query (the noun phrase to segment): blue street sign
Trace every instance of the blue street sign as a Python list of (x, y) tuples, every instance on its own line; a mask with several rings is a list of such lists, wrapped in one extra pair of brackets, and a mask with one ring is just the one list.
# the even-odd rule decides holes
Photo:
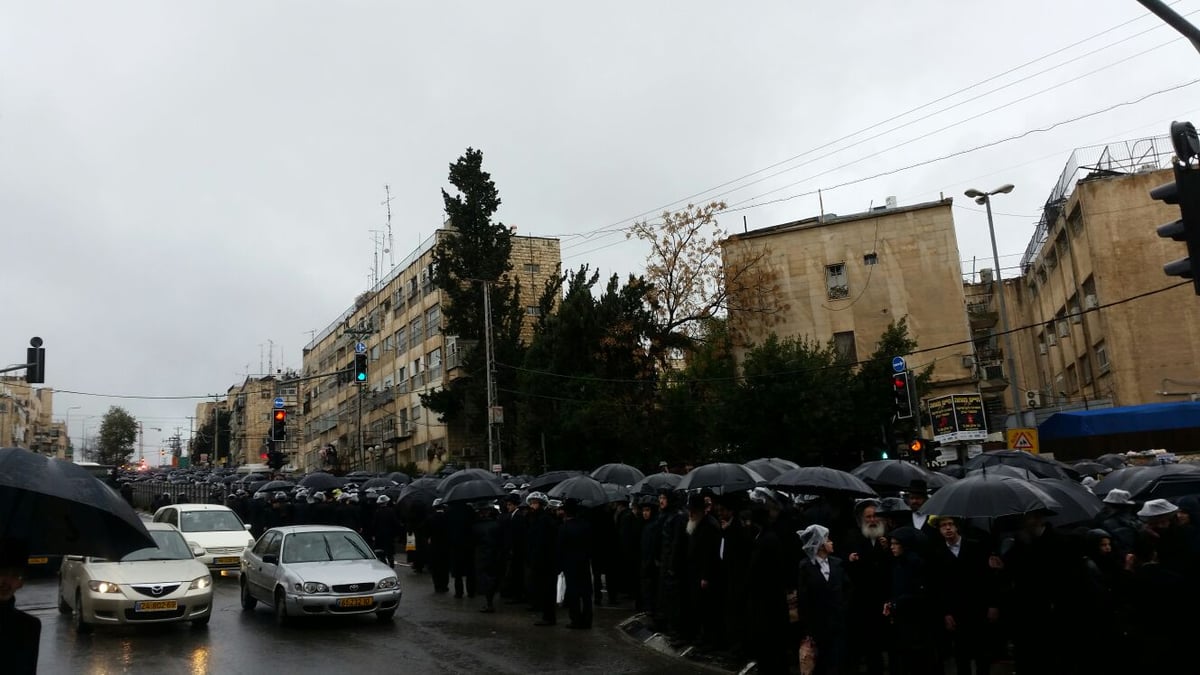
[(363, 354), (367, 352), (367, 347), (365, 343), (360, 341), (355, 344), (355, 352), (358, 354)]
[(899, 356), (895, 356), (892, 361), (892, 365), (894, 372), (899, 373), (904, 372), (906, 368), (906, 363), (903, 357)]
[(285, 407), (285, 402), (284, 398), (280, 397), (276, 397), (273, 402), (276, 409), (281, 409)]

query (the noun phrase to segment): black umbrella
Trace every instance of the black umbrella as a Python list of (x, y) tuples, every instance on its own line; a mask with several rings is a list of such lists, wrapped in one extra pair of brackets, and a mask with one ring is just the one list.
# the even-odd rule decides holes
[(751, 489), (765, 482), (762, 476), (740, 464), (726, 463), (711, 463), (695, 468), (683, 477), (676, 488), (682, 491), (709, 488), (719, 492), (731, 492)]
[(1103, 454), (1094, 461), (1105, 465), (1115, 470), (1128, 467), (1128, 463), (1123, 455), (1115, 454)]
[(792, 461), (780, 458), (760, 458), (745, 463), (744, 466), (758, 474), (768, 481), (791, 469), (800, 468), (799, 465)]
[(300, 479), (299, 486), (308, 488), (315, 491), (321, 491), (330, 490), (342, 487), (345, 481), (342, 479), (325, 472), (315, 472), (307, 475)]
[(459, 484), (470, 481), (477, 480), (486, 480), (496, 482), (496, 476), (492, 473), (482, 469), (476, 468), (469, 468), (460, 470), (442, 479), (438, 485), (438, 489), (441, 494), (446, 495), (450, 489)]
[(634, 485), (646, 476), (637, 468), (626, 464), (618, 463), (610, 463), (601, 466), (592, 472), (591, 477), (602, 483), (608, 483), (626, 486)]
[(603, 506), (609, 502), (609, 498), (602, 484), (589, 476), (574, 476), (563, 481), (550, 490), (546, 495), (552, 499), (575, 499), (579, 501), (581, 506), (588, 507)]
[(497, 486), (495, 481), (490, 479), (475, 479), (460, 482), (452, 486), (445, 494), (443, 501), (448, 504), (492, 500), (504, 496), (504, 492)]
[(90, 555), (118, 559), (127, 553), (156, 545), (138, 515), (119, 494), (80, 466), (17, 448), (0, 448), (0, 538), (19, 541), (33, 554)]
[(836, 494), (853, 496), (874, 497), (878, 494), (862, 480), (850, 473), (826, 467), (800, 467), (786, 472), (769, 482), (768, 486), (781, 490), (794, 493), (816, 495), (831, 495)]
[(968, 472), (968, 476), (980, 474), (1006, 476), (1026, 480), (1033, 480), (1039, 478), (1037, 475), (1027, 469), (1008, 464), (994, 464), (996, 465), (987, 466), (972, 470)]
[(918, 512), (928, 516), (943, 516), (987, 520), (1038, 512), (1056, 512), (1062, 508), (1054, 498), (1029, 481), (992, 474), (980, 474), (967, 477), (936, 491)]
[(281, 491), (291, 491), (296, 485), (290, 481), (274, 480), (265, 483), (255, 490), (255, 492), (262, 491), (270, 492)]
[(416, 490), (429, 488), (436, 492), (441, 481), (438, 479), (430, 477), (423, 477), (415, 480), (404, 487)]
[(983, 453), (967, 461), (965, 465), (967, 471), (997, 464), (1006, 464), (1026, 469), (1038, 477), (1047, 478), (1065, 478), (1078, 479), (1078, 474), (1062, 464), (1027, 452), (1015, 450), (1002, 450)]
[[(437, 487), (438, 481), (434, 479), (421, 479), (403, 488), (390, 488), (384, 492), (395, 501), (402, 517), (419, 519), (422, 514), (430, 507), (438, 496)], [(394, 490), (399, 494), (393, 494)]]
[(1116, 470), (1106, 476), (1091, 488), (1097, 496), (1103, 498), (1111, 489), (1120, 489), (1128, 491), (1134, 499), (1144, 499), (1140, 494), (1153, 488), (1157, 481), (1165, 476), (1180, 474), (1189, 474), (1200, 472), (1200, 465), (1178, 463), (1128, 467)]
[(948, 476), (954, 479), (961, 479), (966, 475), (966, 471), (962, 465), (956, 464), (953, 464), (942, 467), (935, 472), (937, 473)]
[(1090, 522), (1104, 508), (1101, 500), (1085, 487), (1075, 481), (1064, 479), (1037, 479), (1031, 482), (1059, 502), (1061, 508), (1046, 520), (1051, 524), (1059, 527)]
[(633, 485), (631, 493), (641, 495), (656, 495), (660, 489), (665, 489), (672, 490), (676, 489), (682, 478), (680, 475), (667, 473), (656, 473), (646, 476), (644, 479)]
[(628, 502), (631, 494), (629, 489), (625, 486), (609, 483), (601, 483), (607, 498), (607, 503)]
[(372, 488), (378, 489), (383, 488), (389, 488), (397, 486), (396, 482), (387, 478), (372, 478), (360, 484), (360, 489), (366, 490)]
[(1081, 461), (1072, 465), (1073, 469), (1082, 475), (1089, 476), (1095, 476), (1106, 475), (1115, 469), (1107, 464), (1093, 461)]
[(250, 482), (246, 484), (246, 491), (252, 495), (258, 492), (262, 487), (273, 481), (262, 480)]
[(543, 474), (530, 481), (528, 489), (531, 491), (545, 491), (570, 478), (583, 475), (581, 471), (555, 470)]
[(385, 477), (400, 485), (411, 483), (412, 481), (411, 477), (405, 473), (396, 471), (388, 474)]
[(948, 475), (939, 474), (907, 461), (895, 459), (867, 461), (850, 472), (870, 486), (901, 491), (909, 489), (923, 482), (927, 488), (938, 488), (953, 481)]
[(368, 479), (373, 478), (378, 475), (375, 473), (364, 471), (355, 471), (346, 474), (346, 479)]

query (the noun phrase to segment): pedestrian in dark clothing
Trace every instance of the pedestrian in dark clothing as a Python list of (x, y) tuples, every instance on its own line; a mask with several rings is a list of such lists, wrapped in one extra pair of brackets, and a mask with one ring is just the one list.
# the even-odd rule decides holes
[(1079, 561), (1079, 557), (1067, 549), (1060, 535), (1047, 527), (1041, 514), (1028, 514), (1022, 518), (1022, 525), (1003, 561), (1005, 575), (1011, 588), (1005, 599), (1006, 625), (1011, 629), (1016, 669), (1024, 675), (1056, 675), (1068, 671), (1075, 657), (1045, 637), (1050, 634), (1061, 633), (1063, 613), (1071, 605), (1065, 593), (1071, 586), (1070, 566)]
[[(134, 504), (133, 500), (134, 496), (133, 489), (130, 483), (126, 482), (121, 484), (120, 493), (125, 501), (132, 507)], [(219, 500), (214, 503), (221, 503)]]
[(592, 583), (595, 605), (603, 604), (602, 592), (608, 590), (610, 604), (614, 604), (619, 595), (619, 589), (614, 592), (613, 583), (614, 575), (612, 569), (618, 563), (619, 547), (616, 526), (611, 513), (607, 507), (591, 509), (586, 513), (595, 545), (591, 567)]
[(1137, 673), (1174, 673), (1195, 672), (1195, 624), (1184, 617), (1192, 616), (1200, 600), (1200, 592), (1195, 575), (1185, 575), (1159, 562), (1155, 547), (1158, 542), (1152, 535), (1145, 533), (1135, 542), (1134, 555), (1135, 566), (1129, 591), (1130, 614), (1133, 619), (1132, 652), (1136, 661)]
[(642, 496), (639, 500), (640, 504), (638, 517), (642, 520), (639, 549), (640, 559), (638, 574), (639, 591), (636, 610), (647, 612), (653, 620), (659, 613), (657, 602), (659, 577), (658, 558), (661, 551), (661, 525), (657, 511), (657, 498), (650, 496)]
[(28, 551), (23, 542), (7, 540), (0, 542), (0, 656), (4, 661), (4, 672), (14, 675), (36, 675), (38, 661), (41, 624), (39, 619), (16, 608), (15, 594), (23, 585), (23, 580), (28, 559)]
[(769, 527), (769, 515), (765, 506), (756, 504), (751, 510), (750, 540), (751, 546), (746, 575), (745, 615), (746, 621), (745, 635), (747, 656), (757, 663), (758, 672), (764, 675), (783, 675), (787, 673), (790, 648), (788, 639), (789, 621), (787, 598), (788, 591), (796, 585), (792, 571), (786, 567), (782, 544), (777, 534)]
[(447, 509), (451, 550), (451, 571), (454, 581), (455, 598), (463, 598), (464, 592), (468, 598), (474, 598), (476, 593), (475, 565), (473, 547), (472, 527), (476, 519), (475, 513), (467, 504), (450, 504)]
[(745, 608), (746, 583), (751, 544), (750, 534), (739, 515), (745, 499), (743, 493), (731, 493), (720, 496), (717, 500), (715, 510), (720, 531), (720, 539), (718, 555), (718, 589), (722, 606), (719, 616), (723, 621), (723, 643), (718, 645), (737, 655), (744, 654), (745, 628), (746, 623)]
[(547, 510), (548, 499), (544, 493), (534, 492), (527, 496), (528, 512), (528, 522), (526, 560), (528, 571), (528, 584), (532, 609), (541, 612), (541, 619), (536, 622), (536, 626), (552, 626), (556, 624), (557, 597), (557, 570), (556, 559), (558, 528), (556, 517)]
[(889, 599), (881, 611), (890, 622), (892, 630), (892, 653), (895, 659), (890, 665), (890, 671), (898, 675), (926, 675), (937, 671), (933, 636), (938, 634), (929, 597), (928, 571), (920, 552), (928, 549), (921, 535), (915, 528), (904, 526), (889, 533), (893, 561)]
[(391, 499), (386, 495), (380, 495), (376, 500), (376, 506), (372, 528), (375, 548), (382, 552), (383, 560), (390, 568), (395, 566), (396, 539), (399, 528), (399, 522), (395, 509), (390, 505)]
[(659, 496), (660, 514), (659, 518), (661, 550), (658, 562), (660, 576), (658, 586), (658, 615), (655, 619), (656, 631), (677, 633), (685, 627), (685, 617), (688, 613), (687, 604), (690, 598), (687, 592), (687, 514), (679, 505), (674, 491), (664, 489)]
[(487, 613), (494, 613), (494, 601), (503, 570), (503, 546), (502, 535), (495, 508), (490, 504), (482, 504), (477, 511), (477, 520), (472, 527), (474, 560), (477, 589), (484, 596), (485, 604), (481, 611)]
[(1132, 553), (1134, 545), (1140, 532), (1144, 530), (1144, 525), (1139, 520), (1136, 515), (1138, 508), (1128, 491), (1120, 489), (1112, 489), (1105, 496), (1103, 500), (1105, 506), (1103, 511), (1096, 518), (1097, 525), (1112, 535), (1114, 547), (1121, 556)]
[(991, 632), (999, 618), (999, 601), (1000, 589), (996, 571), (989, 567), (989, 550), (981, 543), (965, 539), (960, 532), (958, 521), (947, 516), (934, 520), (939, 531), (940, 541), (929, 544), (929, 577), (931, 596), (935, 616), (941, 618), (942, 642), (946, 655), (953, 658), (957, 675), (972, 675), (972, 667), (980, 675), (990, 674), (991, 660), (986, 649), (989, 643), (985, 634)]
[(861, 660), (865, 665), (867, 675), (883, 675), (885, 646), (886, 623), (880, 609), (887, 601), (892, 559), (886, 524), (879, 514), (880, 500), (866, 499), (855, 504), (856, 528), (845, 535), (838, 545), (846, 560), (845, 567), (854, 589), (851, 599), (849, 619), (849, 668), (853, 671)]
[(722, 624), (723, 595), (719, 583), (720, 544), (721, 540), (720, 528), (715, 518), (707, 513), (704, 497), (693, 494), (688, 503), (688, 521), (686, 525), (687, 549), (687, 561), (686, 578), (689, 610), (684, 627), (684, 635), (699, 638), (703, 645), (716, 647), (723, 645)]
[(632, 512), (627, 502), (617, 502), (612, 505), (615, 510), (612, 515), (615, 524), (617, 548), (613, 555), (608, 575), (610, 580), (609, 593), (610, 604), (618, 604), (620, 595), (624, 594), (634, 598), (636, 606), (640, 595), (639, 586), (636, 580), (640, 562), (640, 552), (642, 521), (639, 515)]
[(564, 600), (570, 619), (567, 627), (575, 629), (591, 629), (593, 620), (592, 597), (592, 575), (591, 571), (593, 548), (591, 524), (579, 516), (580, 507), (576, 499), (568, 499), (562, 504), (563, 522), (558, 533), (557, 548), (557, 568), (565, 577), (565, 591)]
[(435, 593), (445, 593), (449, 591), (449, 586), (451, 554), (449, 540), (449, 524), (445, 506), (438, 497), (433, 504), (433, 512), (425, 524), (425, 535), (429, 543), (429, 564)]
[(818, 675), (829, 675), (849, 672), (847, 649), (849, 611), (851, 591), (849, 579), (841, 560), (833, 556), (834, 547), (826, 527), (814, 523), (798, 534), (806, 559), (799, 567), (797, 585), (801, 640), (811, 640), (817, 654), (814, 673)]

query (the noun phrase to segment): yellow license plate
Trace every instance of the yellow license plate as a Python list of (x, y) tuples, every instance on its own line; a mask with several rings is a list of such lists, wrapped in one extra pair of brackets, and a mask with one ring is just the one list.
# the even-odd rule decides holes
[(173, 600), (168, 600), (164, 601), (142, 601), (135, 604), (135, 611), (142, 612), (171, 611), (177, 609), (177, 601)]
[(358, 607), (370, 607), (373, 603), (373, 598), (369, 597), (355, 597), (351, 598), (343, 598), (338, 600), (338, 606), (343, 608)]
[(46, 564), (50, 561), (48, 557), (30, 557), (27, 561), (29, 565), (37, 565)]
[(228, 565), (237, 564), (241, 561), (239, 557), (221, 557), (215, 559), (214, 564), (221, 565)]

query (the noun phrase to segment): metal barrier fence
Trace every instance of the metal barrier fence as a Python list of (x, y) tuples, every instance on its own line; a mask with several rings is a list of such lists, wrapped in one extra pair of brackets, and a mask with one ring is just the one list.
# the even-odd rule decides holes
[(183, 495), (189, 503), (210, 503), (210, 496), (215, 491), (219, 491), (222, 501), (229, 492), (229, 486), (220, 483), (204, 484), (194, 484), (172, 483), (160, 481), (141, 481), (131, 483), (133, 490), (133, 503), (136, 508), (149, 511), (154, 498), (165, 493), (170, 495), (172, 501), (177, 501), (179, 495)]

